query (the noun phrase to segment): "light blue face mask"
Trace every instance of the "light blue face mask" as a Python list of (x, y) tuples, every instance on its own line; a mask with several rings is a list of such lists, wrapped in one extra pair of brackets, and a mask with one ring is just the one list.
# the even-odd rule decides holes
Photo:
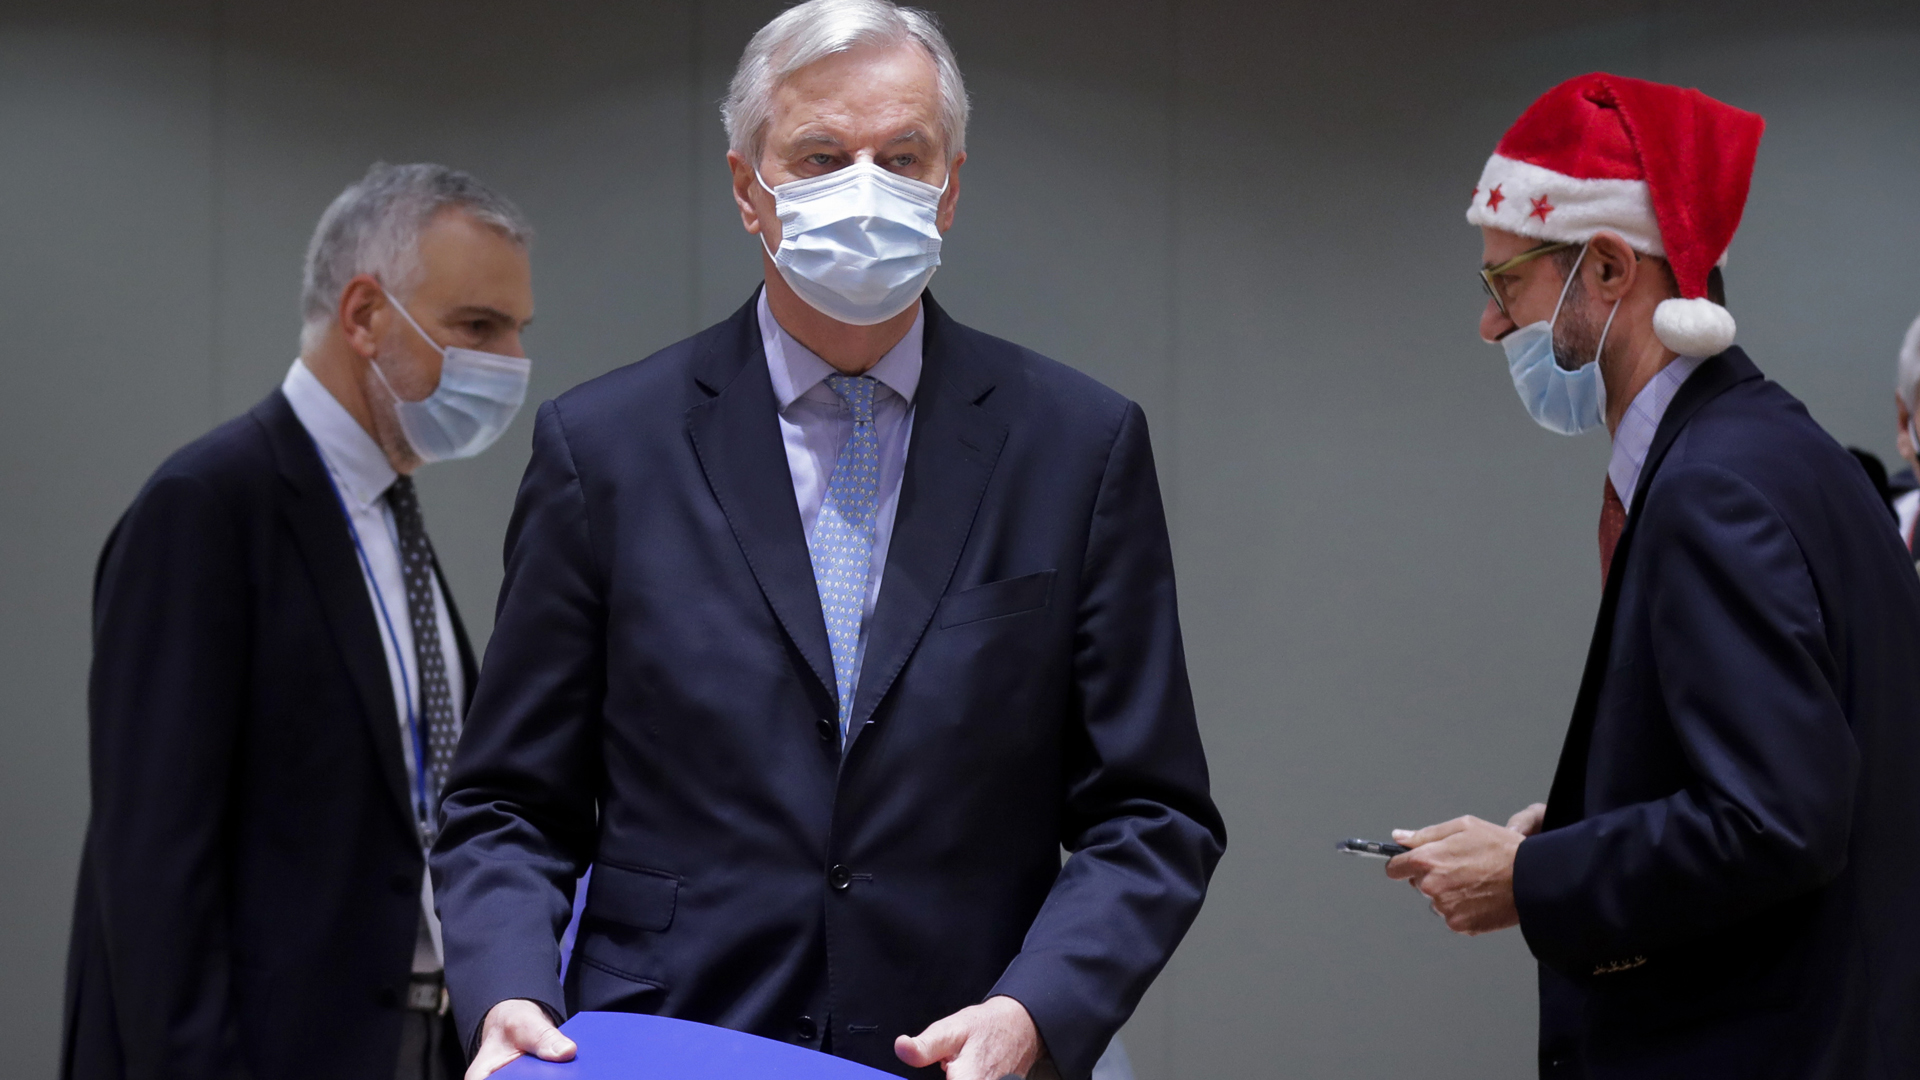
[(1555, 361), (1553, 335), (1557, 317), (1586, 252), (1584, 245), (1564, 285), (1551, 319), (1519, 327), (1500, 339), (1516, 391), (1532, 418), (1542, 427), (1563, 435), (1578, 435), (1604, 423), (1606, 393), (1599, 367), (1599, 357), (1618, 306), (1617, 300), (1603, 329), (1593, 360), (1570, 372)]
[(762, 240), (781, 276), (806, 303), (835, 320), (852, 325), (876, 325), (901, 313), (917, 300), (940, 263), (941, 239), (937, 224), (940, 199), (946, 189), (894, 174), (870, 162), (859, 162), (830, 173), (770, 187), (760, 178), (761, 186), (774, 196), (783, 234), (777, 251)]
[(408, 401), (393, 390), (377, 360), (370, 366), (393, 398), (397, 418), (411, 448), (424, 463), (475, 457), (494, 443), (508, 426), (525, 400), (532, 365), (528, 359), (455, 347), (442, 347), (425, 332), (403, 306), (388, 293), (387, 299), (414, 330), (441, 354), (443, 360), (438, 387), (422, 401)]

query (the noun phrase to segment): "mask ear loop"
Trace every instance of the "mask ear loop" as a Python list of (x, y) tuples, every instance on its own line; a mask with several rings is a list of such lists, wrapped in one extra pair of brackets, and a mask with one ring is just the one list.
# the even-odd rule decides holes
[[(382, 286), (382, 292), (389, 302), (401, 315), (406, 322), (445, 360), (448, 349), (441, 346), (425, 333), (404, 306)], [(385, 375), (377, 358), (369, 360), (369, 365), (376, 377), (396, 403), (413, 403), (399, 395)]]
[(414, 319), (405, 307), (386, 290), (382, 287), (383, 294), (411, 327), (438, 353), (444, 358), (448, 349), (439, 344), (426, 333)]
[(1557, 317), (1572, 284), (1576, 277), (1585, 254), (1590, 246), (1590, 240), (1582, 245), (1581, 250), (1572, 269), (1569, 271), (1549, 322), (1550, 333), (1557, 323)]
[[(775, 200), (777, 221), (779, 195), (765, 181), (756, 167), (754, 173), (757, 183)], [(767, 242), (764, 222), (759, 237), (768, 258), (778, 264), (778, 257), (774, 251)], [(783, 245), (784, 247), (784, 222), (782, 222)]]

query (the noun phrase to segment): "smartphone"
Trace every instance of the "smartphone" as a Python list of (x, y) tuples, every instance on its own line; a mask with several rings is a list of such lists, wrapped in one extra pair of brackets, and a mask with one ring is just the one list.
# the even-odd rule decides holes
[(1336, 846), (1336, 850), (1356, 856), (1387, 859), (1409, 852), (1411, 848), (1396, 843), (1353, 838), (1340, 841)]

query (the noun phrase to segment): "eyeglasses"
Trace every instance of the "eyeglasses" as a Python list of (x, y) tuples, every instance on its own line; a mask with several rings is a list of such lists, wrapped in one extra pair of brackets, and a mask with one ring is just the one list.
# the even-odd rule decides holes
[(1510, 318), (1503, 295), (1495, 283), (1495, 277), (1508, 273), (1525, 264), (1547, 254), (1579, 246), (1572, 242), (1548, 242), (1524, 252), (1496, 266), (1478, 269), (1478, 274), (1483, 288), (1496, 305), (1502, 316)]

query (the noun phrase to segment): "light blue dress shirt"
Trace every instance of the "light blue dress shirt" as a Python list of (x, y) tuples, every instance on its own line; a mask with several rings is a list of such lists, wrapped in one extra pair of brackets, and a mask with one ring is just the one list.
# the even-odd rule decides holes
[(1703, 362), (1702, 358), (1677, 357), (1651, 379), (1629, 404), (1614, 434), (1608, 475), (1622, 504), (1630, 512), (1637, 483), (1661, 420), (1681, 386)]
[[(783, 444), (806, 539), (811, 542), (833, 468), (853, 429), (852, 415), (844, 401), (823, 381), (837, 370), (796, 340), (773, 317), (763, 288), (757, 304), (759, 325), (776, 401)], [(875, 534), (856, 663), (864, 660), (872, 618), (882, 582), (912, 430), (913, 404), (922, 370), (925, 314), (923, 305), (906, 335), (866, 373), (879, 383), (874, 396), (874, 420), (880, 460), (879, 501), (874, 520)]]

